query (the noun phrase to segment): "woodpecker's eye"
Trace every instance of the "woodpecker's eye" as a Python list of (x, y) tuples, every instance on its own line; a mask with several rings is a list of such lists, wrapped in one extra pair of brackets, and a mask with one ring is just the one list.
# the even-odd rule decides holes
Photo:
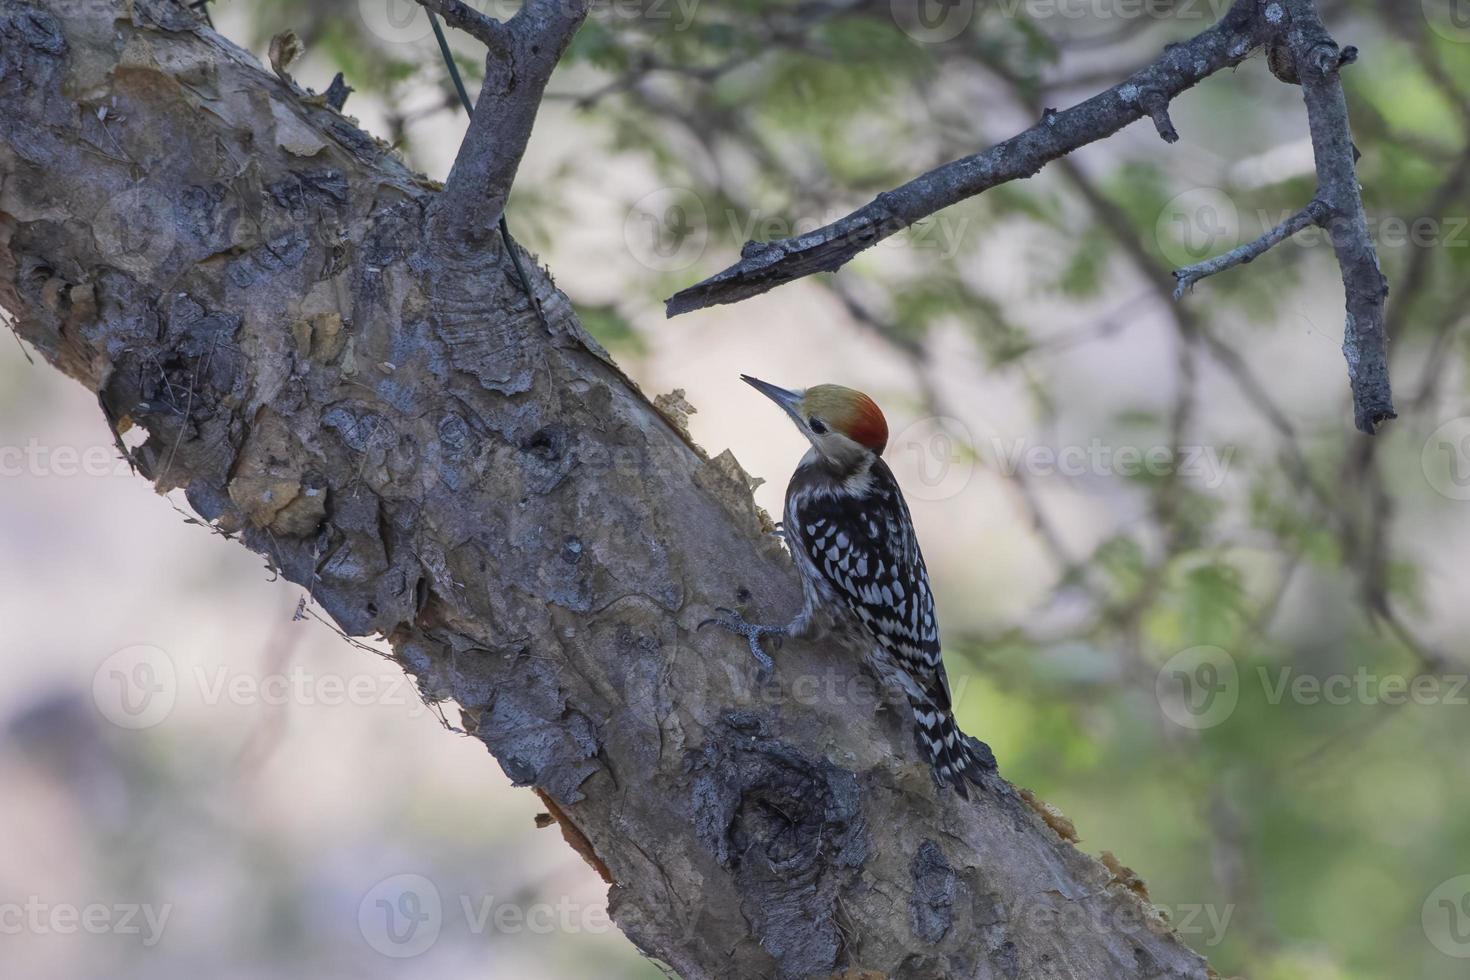
[(822, 420), (814, 418), (809, 421), (809, 426), (812, 432), (818, 435), (824, 434), (828, 432), (828, 427)]

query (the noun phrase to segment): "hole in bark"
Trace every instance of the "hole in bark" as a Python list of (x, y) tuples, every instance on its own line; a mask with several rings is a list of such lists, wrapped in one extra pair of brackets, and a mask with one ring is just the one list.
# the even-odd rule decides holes
[(555, 427), (549, 426), (536, 431), (521, 444), (522, 450), (539, 458), (549, 461), (559, 459), (563, 451), (564, 437), (561, 431)]
[[(745, 799), (737, 814), (733, 837), (737, 847), (742, 851), (750, 847), (759, 847), (773, 864), (785, 864), (815, 846), (822, 824), (820, 812), (813, 814), (807, 793), (779, 792), (773, 795)], [(789, 788), (818, 790), (808, 781), (803, 781), (802, 786)]]

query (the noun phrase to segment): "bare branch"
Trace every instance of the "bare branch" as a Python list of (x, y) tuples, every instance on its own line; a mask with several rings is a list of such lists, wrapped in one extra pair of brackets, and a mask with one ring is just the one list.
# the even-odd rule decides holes
[(1174, 275), (1177, 282), (1173, 295), (1175, 300), (1179, 300), (1200, 280), (1243, 264), (1248, 264), (1271, 248), (1298, 232), (1323, 220), (1328, 212), (1327, 206), (1315, 198), (1307, 206), (1255, 240), (1207, 260), (1175, 271)]
[(417, 0), (425, 9), (440, 16), (452, 27), (464, 31), (483, 43), (493, 48), (498, 45), (505, 28), (502, 23), (476, 10), (460, 0)]
[(457, 241), (479, 241), (495, 231), (523, 155), (549, 78), (559, 59), (587, 15), (590, 0), (529, 0), (507, 24), (483, 16), (457, 0), (418, 0), (423, 6), (444, 16), (451, 25), (463, 28), (487, 45), (485, 76), (467, 131), (448, 178), (430, 217), (437, 233)]
[(738, 264), (676, 294), (666, 302), (669, 317), (713, 305), (735, 302), (819, 271), (835, 271), (860, 252), (930, 214), (1003, 183), (1032, 176), (1048, 163), (1111, 135), (1141, 118), (1151, 116), (1167, 140), (1173, 131), (1165, 110), (1169, 101), (1213, 73), (1238, 64), (1265, 40), (1267, 25), (1256, 16), (1256, 0), (1236, 0), (1219, 22), (1189, 41), (1169, 47), (1159, 58), (1121, 83), (1068, 110), (1046, 112), (1038, 124), (984, 152), (956, 160), (877, 197), (873, 202), (832, 224), (798, 237), (767, 243), (747, 243)]
[(1355, 154), (1345, 96), (1338, 73), (1340, 68), (1357, 60), (1356, 48), (1340, 48), (1325, 29), (1312, 0), (1284, 0), (1290, 21), (1285, 36), (1305, 98), (1319, 184), (1317, 198), (1330, 210), (1320, 223), (1328, 231), (1342, 273), (1347, 309), (1343, 348), (1353, 392), (1356, 428), (1373, 435), (1379, 422), (1395, 418), (1388, 369), (1385, 305), (1388, 289), (1368, 227), (1356, 177)]

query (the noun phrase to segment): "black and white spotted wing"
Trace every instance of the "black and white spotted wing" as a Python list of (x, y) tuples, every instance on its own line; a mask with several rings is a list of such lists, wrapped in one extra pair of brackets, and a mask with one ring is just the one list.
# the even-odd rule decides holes
[(815, 466), (799, 470), (789, 490), (786, 511), (787, 533), (812, 598), (840, 602), (860, 621), (877, 643), (877, 658), (895, 667), (914, 713), (916, 744), (930, 762), (936, 782), (966, 797), (965, 780), (981, 785), (984, 773), (996, 766), (987, 746), (964, 735), (953, 721), (949, 689), (942, 662), (934, 602), (924, 562), (901, 491), (886, 464), (876, 457), (865, 474), (844, 479), (832, 478)]
[(925, 566), (904, 499), (891, 471), (881, 459), (874, 459), (860, 492), (851, 492), (846, 484), (824, 481), (819, 473), (794, 483), (788, 504), (787, 523), (794, 547), (800, 547), (828, 593), (840, 599), (874, 637), (885, 652), (922, 686), (924, 692), (939, 708), (949, 708), (949, 696), (943, 673), (934, 603)]

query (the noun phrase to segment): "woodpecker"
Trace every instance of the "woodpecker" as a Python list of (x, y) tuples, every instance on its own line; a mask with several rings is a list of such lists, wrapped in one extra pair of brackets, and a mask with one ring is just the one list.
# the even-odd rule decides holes
[(741, 378), (780, 406), (812, 445), (796, 469), (786, 491), (782, 533), (801, 575), (805, 602), (796, 617), (786, 625), (755, 625), (733, 610), (720, 608), (721, 616), (700, 625), (716, 624), (745, 638), (764, 675), (775, 666), (761, 645), (762, 638), (801, 635), (817, 629), (843, 629), (860, 638), (868, 648), (871, 664), (881, 678), (896, 680), (912, 707), (918, 751), (929, 761), (936, 784), (968, 797), (965, 780), (980, 784), (982, 772), (996, 768), (988, 746), (960, 732), (952, 716), (950, 693), (943, 665), (933, 595), (909, 511), (893, 473), (881, 457), (889, 437), (885, 417), (870, 397), (850, 388), (825, 383), (803, 390), (787, 390), (743, 374)]

